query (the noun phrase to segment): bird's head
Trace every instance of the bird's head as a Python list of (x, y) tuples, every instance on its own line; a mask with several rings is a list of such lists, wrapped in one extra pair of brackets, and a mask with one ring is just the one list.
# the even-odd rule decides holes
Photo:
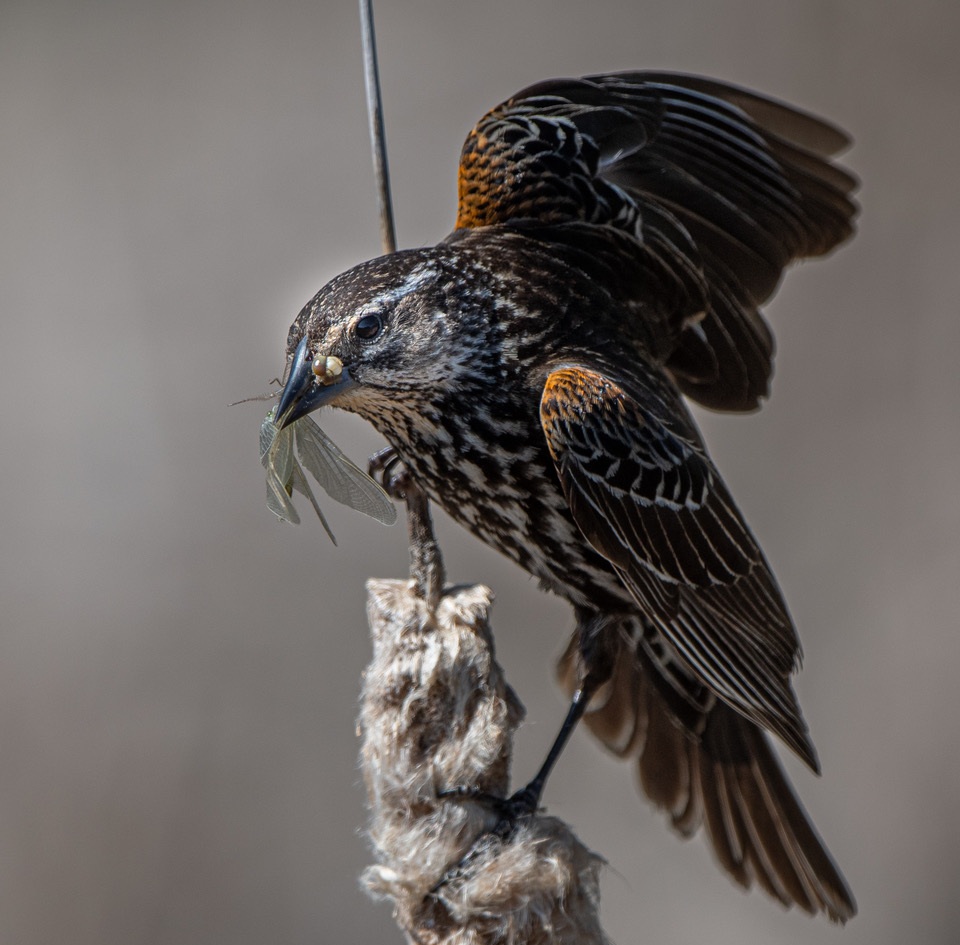
[(376, 423), (381, 412), (403, 400), (405, 395), (428, 394), (434, 387), (448, 383), (451, 375), (450, 352), (452, 293), (456, 289), (457, 276), (428, 250), (404, 251), (366, 262), (334, 278), (304, 307), (292, 325), (288, 336), (286, 379), (276, 414), (281, 428), (322, 406), (331, 405), (355, 412)]

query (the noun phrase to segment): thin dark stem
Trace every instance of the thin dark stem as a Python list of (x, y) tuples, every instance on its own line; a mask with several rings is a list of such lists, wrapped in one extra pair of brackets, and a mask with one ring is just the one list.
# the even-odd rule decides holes
[[(396, 239), (390, 187), (376, 42), (372, 4), (373, 0), (360, 0), (360, 12), (369, 123), (374, 166), (379, 198), (381, 241), (383, 252), (387, 254), (396, 252)], [(433, 531), (428, 499), (418, 487), (410, 483), (406, 491), (411, 558), (411, 576), (420, 595), (435, 610), (444, 586), (444, 571), (442, 559)]]
[(360, 12), (369, 123), (374, 166), (377, 183), (380, 217), (381, 246), (385, 255), (396, 251), (396, 237), (391, 197), (377, 53), (372, 4), (372, 0), (360, 0)]

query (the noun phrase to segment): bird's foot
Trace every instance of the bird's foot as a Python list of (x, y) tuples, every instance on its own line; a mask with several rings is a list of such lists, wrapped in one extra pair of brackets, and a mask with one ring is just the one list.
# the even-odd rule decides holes
[(392, 499), (405, 502), (407, 490), (411, 485), (409, 473), (405, 464), (392, 446), (387, 446), (375, 453), (368, 461), (368, 475), (377, 482)]
[(475, 787), (459, 787), (437, 793), (437, 799), (474, 801), (490, 808), (497, 816), (497, 822), (477, 836), (468, 852), (448, 869), (430, 891), (435, 894), (443, 887), (459, 879), (469, 872), (472, 863), (489, 848), (490, 843), (509, 843), (520, 825), (538, 811), (542, 787), (532, 783), (507, 798), (499, 797)]
[(420, 598), (426, 601), (432, 612), (436, 609), (443, 591), (445, 576), (442, 558), (434, 533), (428, 497), (411, 475), (405, 464), (393, 447), (386, 447), (369, 459), (368, 468), (370, 476), (381, 485), (391, 498), (404, 501), (407, 509), (408, 532), (411, 561), (410, 574), (415, 591)]
[(492, 835), (504, 841), (509, 840), (523, 820), (532, 816), (539, 810), (542, 785), (535, 780), (506, 799), (474, 787), (459, 787), (437, 793), (438, 799), (475, 801), (489, 807), (498, 817), (498, 821), (482, 835)]

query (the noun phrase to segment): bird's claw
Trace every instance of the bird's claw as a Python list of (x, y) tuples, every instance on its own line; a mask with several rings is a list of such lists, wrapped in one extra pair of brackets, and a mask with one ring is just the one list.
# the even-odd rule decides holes
[(499, 817), (493, 827), (485, 831), (483, 835), (489, 834), (507, 841), (514, 833), (521, 821), (534, 815), (539, 810), (540, 792), (536, 784), (531, 783), (507, 798), (491, 794), (476, 787), (459, 787), (439, 792), (437, 798), (444, 800), (469, 800), (478, 802), (490, 808)]
[(368, 461), (368, 475), (377, 482), (392, 499), (399, 501), (404, 501), (411, 486), (411, 480), (406, 466), (393, 447), (387, 446), (375, 453)]
[(539, 808), (540, 791), (533, 782), (507, 798), (496, 796), (477, 787), (461, 786), (436, 793), (438, 800), (465, 800), (474, 801), (489, 807), (497, 816), (497, 820), (492, 827), (484, 830), (477, 836), (469, 851), (459, 860), (447, 869), (442, 877), (430, 890), (434, 895), (443, 887), (459, 879), (469, 871), (470, 865), (492, 842), (509, 843), (523, 821), (536, 813)]

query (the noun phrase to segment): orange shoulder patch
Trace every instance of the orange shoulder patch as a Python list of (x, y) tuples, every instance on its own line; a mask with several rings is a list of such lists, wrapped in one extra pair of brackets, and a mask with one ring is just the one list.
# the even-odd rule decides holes
[(550, 423), (558, 421), (582, 421), (587, 414), (597, 411), (607, 412), (616, 404), (621, 408), (625, 395), (621, 387), (602, 374), (582, 367), (571, 366), (557, 369), (548, 376), (541, 399), (541, 420), (545, 427)]
[(502, 215), (501, 204), (503, 197), (504, 158), (492, 146), (487, 136), (475, 129), (468, 138), (463, 150), (458, 170), (458, 212), (456, 228), (475, 228), (500, 222)]

